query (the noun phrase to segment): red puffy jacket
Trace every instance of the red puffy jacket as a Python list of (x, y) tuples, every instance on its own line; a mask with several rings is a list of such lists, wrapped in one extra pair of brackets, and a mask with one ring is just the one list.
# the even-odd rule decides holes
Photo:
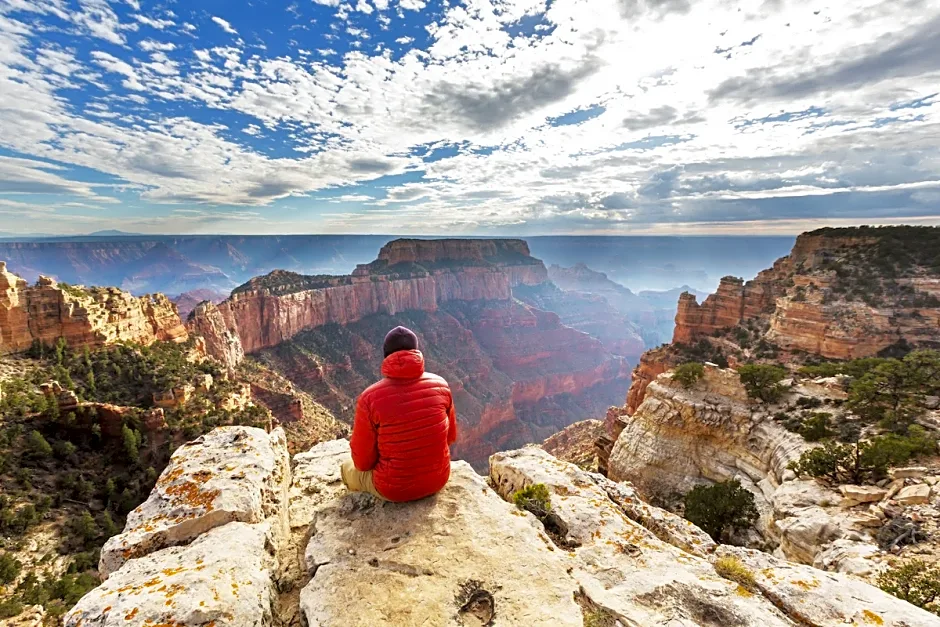
[(456, 415), (450, 388), (443, 378), (425, 371), (424, 357), (419, 350), (397, 351), (386, 358), (382, 365), (383, 379), (366, 389), (359, 397), (350, 444), (353, 462), (358, 470), (373, 470), (374, 487), (389, 501), (410, 501), (426, 497), (441, 490), (448, 480), (450, 471), (450, 446), (457, 438)]

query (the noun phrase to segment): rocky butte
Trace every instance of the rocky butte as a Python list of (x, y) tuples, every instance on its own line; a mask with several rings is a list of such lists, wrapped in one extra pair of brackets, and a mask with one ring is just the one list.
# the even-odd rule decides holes
[(929, 227), (893, 227), (878, 229), (864, 227), (855, 229), (824, 229), (799, 236), (790, 255), (783, 258), (748, 282), (732, 277), (723, 278), (717, 291), (699, 305), (694, 296), (685, 294), (680, 298), (673, 342), (689, 343), (749, 320), (767, 322), (766, 339), (785, 350), (800, 350), (829, 358), (846, 359), (870, 356), (903, 340), (916, 345), (940, 345), (940, 271), (937, 265), (940, 230)]
[(191, 331), (206, 338), (208, 352), (233, 368), (249, 354), (331, 409), (337, 417), (350, 423), (357, 394), (379, 377), (382, 338), (388, 329), (402, 323), (419, 333), (429, 369), (446, 378), (452, 385), (462, 430), (454, 454), (482, 469), (494, 451), (539, 441), (575, 421), (602, 414), (610, 403), (620, 400), (630, 383), (627, 361), (592, 336), (565, 325), (557, 315), (516, 297), (539, 290), (562, 293), (549, 283), (544, 263), (532, 257), (523, 240), (399, 240), (385, 245), (374, 262), (360, 266), (349, 276), (306, 276), (280, 271), (250, 280), (219, 305), (199, 304), (188, 321)]
[[(847, 575), (826, 572), (747, 549), (716, 545), (700, 529), (641, 500), (633, 489), (530, 448), (493, 455), (488, 482), (464, 462), (454, 462), (450, 482), (437, 496), (407, 504), (380, 503), (367, 495), (345, 493), (337, 469), (349, 446), (343, 439), (325, 442), (289, 460), (283, 434), (245, 427), (222, 427), (178, 449), (147, 501), (130, 514), (124, 531), (107, 542), (101, 554), (102, 585), (85, 596), (65, 617), (66, 627), (224, 626), (456, 626), (708, 625), (712, 626), (873, 625), (904, 627), (940, 625), (940, 619)], [(545, 522), (507, 502), (517, 490), (540, 482), (550, 490), (553, 516)], [(735, 558), (755, 579), (747, 588), (719, 576), (713, 565), (718, 558)]]
[(36, 285), (30, 286), (23, 279), (7, 271), (5, 263), (0, 262), (0, 354), (22, 352), (27, 350), (37, 341), (51, 346), (61, 337), (70, 345), (95, 347), (120, 341), (129, 341), (147, 344), (157, 341), (185, 341), (188, 335), (173, 304), (162, 294), (149, 295), (138, 298), (116, 288), (89, 288), (59, 284), (53, 279), (41, 277)]

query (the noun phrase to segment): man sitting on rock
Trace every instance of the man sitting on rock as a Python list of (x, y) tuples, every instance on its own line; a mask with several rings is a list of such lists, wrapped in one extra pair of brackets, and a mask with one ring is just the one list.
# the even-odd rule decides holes
[(381, 499), (398, 502), (411, 501), (426, 497), (440, 491), (448, 481), (450, 470), (450, 446), (457, 438), (456, 416), (451, 390), (443, 378), (425, 371), (424, 357), (418, 349), (418, 339), (410, 329), (399, 326), (389, 332), (384, 341), (383, 379), (366, 389), (358, 399), (351, 441), (351, 458), (341, 465), (342, 480), (350, 491), (369, 493)]

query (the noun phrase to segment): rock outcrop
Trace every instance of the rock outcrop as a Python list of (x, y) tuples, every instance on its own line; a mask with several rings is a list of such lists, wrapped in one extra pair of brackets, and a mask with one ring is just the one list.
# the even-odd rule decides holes
[[(931, 485), (897, 478), (895, 487), (843, 486), (837, 491), (811, 479), (799, 479), (786, 466), (810, 446), (801, 437), (787, 430), (771, 416), (784, 407), (755, 406), (748, 398), (735, 370), (706, 366), (704, 377), (689, 389), (672, 380), (671, 371), (661, 375), (647, 387), (644, 402), (630, 415), (618, 414), (618, 427), (622, 428), (607, 462), (607, 475), (616, 481), (629, 480), (646, 497), (665, 501), (700, 484), (736, 479), (754, 494), (760, 517), (757, 527), (762, 541), (775, 549), (775, 556), (824, 569), (870, 578), (883, 568), (885, 555), (879, 549), (878, 531), (891, 518), (903, 514), (897, 507), (931, 500)], [(830, 395), (817, 397), (837, 401), (842, 390), (833, 390)], [(905, 504), (898, 496), (903, 488), (912, 500)], [(806, 393), (802, 384), (796, 389)]]
[(205, 336), (210, 354), (234, 367), (243, 355), (280, 344), (305, 330), (329, 324), (349, 324), (374, 314), (394, 315), (402, 311), (436, 311), (441, 304), (452, 301), (510, 300), (513, 286), (547, 281), (546, 269), (541, 262), (529, 256), (526, 244), (520, 240), (396, 240), (386, 245), (375, 262), (358, 267), (352, 276), (328, 277), (307, 277), (279, 270), (255, 279), (235, 290), (229, 299), (218, 305), (203, 303), (194, 310), (189, 323), (193, 330)]
[(723, 278), (717, 291), (700, 304), (688, 293), (680, 297), (673, 342), (687, 344), (748, 321), (763, 321), (768, 327), (764, 337), (770, 343), (786, 350), (807, 352), (829, 358), (846, 359), (870, 356), (902, 341), (911, 345), (936, 346), (940, 343), (940, 282), (932, 254), (940, 245), (940, 229), (932, 227), (898, 227), (879, 229), (824, 229), (799, 236), (791, 253), (747, 283), (731, 276)]
[[(897, 627), (940, 625), (938, 618), (859, 581), (738, 549), (718, 547), (701, 530), (640, 500), (632, 489), (561, 461), (534, 447), (500, 454), (492, 458), (491, 486), (462, 462), (454, 462), (450, 483), (438, 495), (407, 505), (379, 502), (365, 494), (346, 494), (339, 479), (338, 464), (348, 453), (348, 443), (337, 439), (295, 456), (287, 499), (279, 500), (266, 518), (254, 522), (223, 520), (180, 538), (176, 546), (154, 546), (124, 562), (101, 586), (88, 594), (65, 616), (66, 627), (153, 627), (157, 625), (275, 626), (505, 626), (610, 624), (663, 626), (686, 625), (745, 626), (876, 624)], [(184, 463), (195, 477), (219, 472), (253, 475), (259, 462), (255, 455), (232, 456), (228, 428), (221, 437), (212, 432), (194, 451), (198, 455)], [(507, 502), (515, 491), (539, 482), (548, 487), (553, 514), (543, 522)], [(751, 591), (718, 575), (711, 562), (729, 551), (752, 571), (757, 585)], [(277, 456), (258, 449), (260, 458), (273, 465)], [(253, 440), (265, 437), (243, 427), (241, 433)], [(287, 534), (271, 531), (286, 519)], [(213, 442), (222, 447), (212, 455)]]
[(101, 551), (99, 571), (106, 579), (127, 561), (169, 547), (187, 543), (210, 530), (234, 521), (252, 524), (267, 523), (269, 533), (276, 538), (285, 536), (287, 519), (285, 507), (290, 478), (289, 461), (284, 433), (279, 430), (269, 434), (256, 428), (238, 427), (220, 427), (176, 450), (149, 498), (129, 514), (124, 532), (109, 539)]
[(61, 285), (52, 279), (43, 276), (35, 286), (28, 286), (24, 280), (6, 270), (6, 264), (0, 261), (0, 354), (27, 351), (36, 341), (52, 346), (61, 337), (73, 348), (88, 346), (92, 348), (121, 341), (129, 341), (149, 344), (155, 341), (183, 341), (187, 339), (187, 331), (181, 322), (174, 305), (162, 294), (149, 295), (138, 298), (116, 288), (89, 288)]

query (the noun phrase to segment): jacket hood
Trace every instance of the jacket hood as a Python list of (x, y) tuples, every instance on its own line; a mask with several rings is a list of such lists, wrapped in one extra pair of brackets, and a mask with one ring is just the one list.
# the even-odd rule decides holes
[(381, 372), (384, 377), (398, 379), (415, 379), (421, 377), (425, 371), (425, 361), (422, 353), (418, 350), (404, 350), (393, 353), (385, 358), (382, 364)]

